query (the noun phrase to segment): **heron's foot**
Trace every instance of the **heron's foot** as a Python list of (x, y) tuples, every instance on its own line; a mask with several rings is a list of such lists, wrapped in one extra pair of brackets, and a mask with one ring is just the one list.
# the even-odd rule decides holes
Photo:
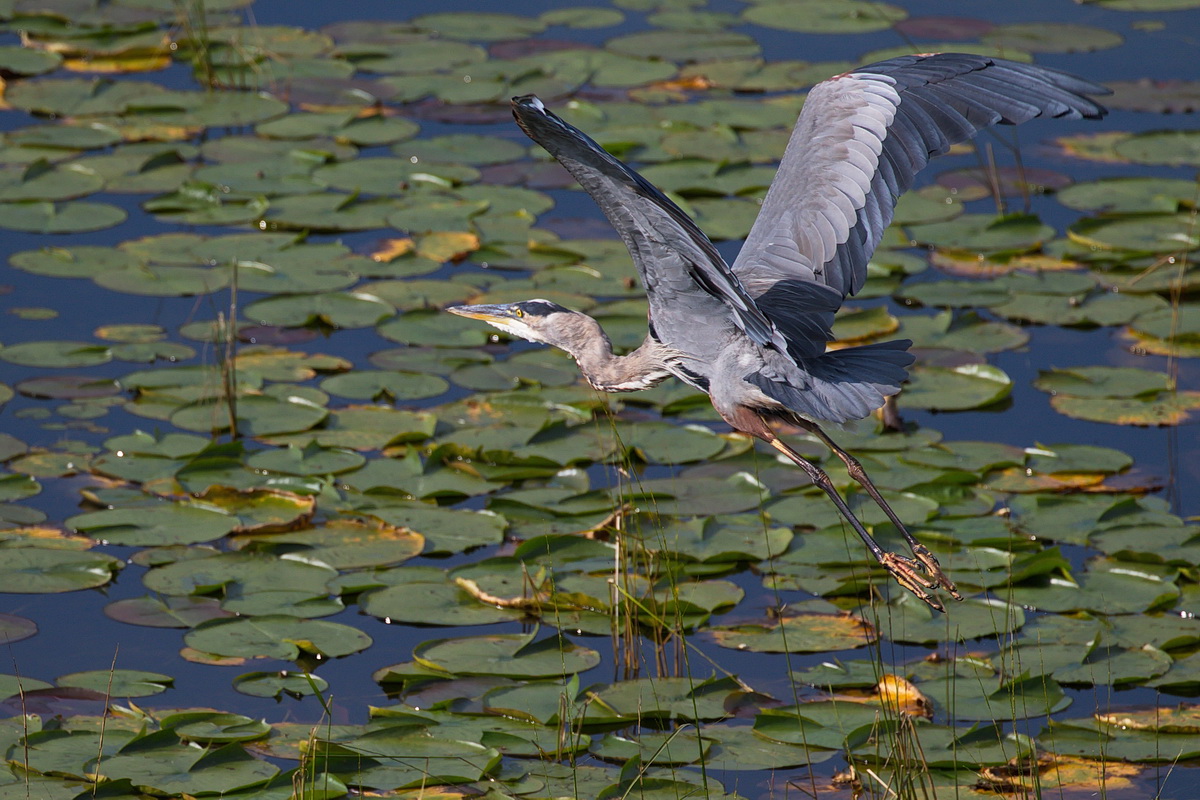
[(924, 545), (917, 543), (912, 548), (913, 555), (922, 566), (924, 571), (934, 583), (928, 588), (942, 588), (957, 600), (961, 601), (963, 598), (957, 590), (956, 584), (944, 574), (937, 559)]
[[(899, 584), (937, 611), (944, 612), (945, 608), (932, 591), (949, 582), (938, 568), (931, 574), (925, 560), (916, 560), (885, 551), (879, 560), (883, 567), (888, 570)], [(937, 568), (937, 561), (926, 550), (926, 554)], [(951, 590), (955, 597), (961, 599), (956, 591)]]

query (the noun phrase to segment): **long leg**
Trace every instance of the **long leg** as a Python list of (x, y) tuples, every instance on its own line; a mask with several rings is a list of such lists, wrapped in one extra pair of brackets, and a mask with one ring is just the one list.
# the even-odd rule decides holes
[[(942, 604), (929, 590), (937, 588), (946, 578), (928, 577), (923, 573), (929, 569), (926, 564), (884, 550), (866, 530), (841, 497), (829, 476), (819, 467), (811, 463), (788, 445), (773, 436), (760, 436), (777, 450), (782, 453), (799, 466), (808, 474), (813, 483), (825, 491), (838, 510), (864, 542), (879, 563), (887, 569), (899, 583), (933, 608), (944, 612)], [(940, 577), (940, 569), (936, 572)]]
[(851, 478), (858, 482), (899, 531), (908, 544), (914, 556), (924, 567), (926, 572), (937, 586), (945, 589), (957, 599), (962, 599), (954, 584), (942, 571), (936, 557), (908, 531), (905, 525), (876, 488), (859, 460), (842, 448), (817, 425), (809, 420), (797, 419), (796, 424), (818, 437), (845, 465)]

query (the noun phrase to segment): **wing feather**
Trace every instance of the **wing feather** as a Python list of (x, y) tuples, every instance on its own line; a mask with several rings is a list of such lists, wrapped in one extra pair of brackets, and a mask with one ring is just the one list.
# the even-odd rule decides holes
[(759, 345), (771, 347), (784, 354), (788, 343), (775, 325), (759, 308), (711, 242), (682, 209), (632, 169), (608, 153), (592, 139), (551, 112), (534, 96), (529, 95), (512, 99), (513, 115), (526, 134), (555, 157), (593, 198), (625, 242), (638, 269), (647, 292), (653, 297), (656, 291), (679, 291), (679, 286), (697, 288), (723, 301), (731, 312), (734, 323)]
[[(1100, 118), (1107, 112), (1090, 97), (1109, 93), (1106, 88), (1057, 70), (969, 54), (936, 54), (889, 59), (823, 82), (811, 90), (760, 213), (732, 269), (752, 297), (760, 297), (777, 281), (799, 279), (823, 284), (845, 295), (857, 292), (866, 278), (866, 264), (893, 216), (896, 201), (930, 159), (992, 124), (1019, 124), (1035, 117)], [(775, 306), (771, 315), (783, 313)]]

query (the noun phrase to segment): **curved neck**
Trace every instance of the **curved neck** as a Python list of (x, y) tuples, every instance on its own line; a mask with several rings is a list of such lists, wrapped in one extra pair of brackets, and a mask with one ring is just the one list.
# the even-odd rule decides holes
[(554, 344), (569, 353), (575, 360), (584, 376), (595, 389), (610, 392), (635, 391), (651, 387), (670, 376), (663, 346), (649, 337), (635, 350), (624, 356), (614, 355), (610, 339), (595, 320), (583, 314), (578, 314), (582, 319), (578, 330), (566, 340)]

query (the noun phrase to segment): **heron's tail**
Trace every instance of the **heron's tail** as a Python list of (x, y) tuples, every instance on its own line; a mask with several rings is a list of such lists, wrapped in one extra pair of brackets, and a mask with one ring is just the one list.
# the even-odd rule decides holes
[(912, 340), (896, 340), (830, 351), (814, 358), (802, 360), (793, 375), (784, 370), (777, 376), (761, 372), (748, 376), (763, 392), (796, 413), (810, 419), (841, 423), (865, 417), (882, 405), (886, 397), (896, 394), (907, 377), (907, 368), (915, 359), (908, 351)]

